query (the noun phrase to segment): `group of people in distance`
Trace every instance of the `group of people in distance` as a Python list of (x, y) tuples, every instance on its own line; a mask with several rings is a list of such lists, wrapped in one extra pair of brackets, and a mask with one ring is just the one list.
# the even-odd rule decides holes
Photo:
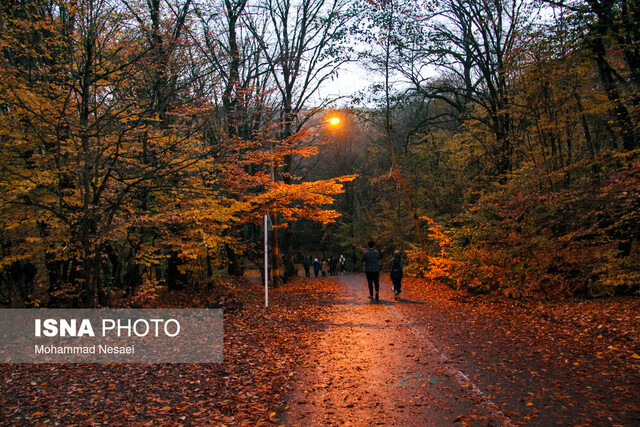
[(338, 275), (338, 267), (343, 275), (346, 270), (346, 258), (342, 255), (338, 258), (331, 255), (328, 260), (323, 258), (321, 261), (317, 258), (312, 259), (310, 256), (303, 259), (303, 265), (306, 277), (311, 277), (310, 271), (313, 266), (314, 277), (318, 277), (321, 275), (323, 277)]
[[(366, 276), (369, 292), (369, 299), (379, 300), (379, 286), (380, 264), (381, 255), (375, 248), (375, 241), (369, 241), (367, 250), (363, 253), (362, 258), (363, 267)], [(303, 265), (306, 277), (311, 277), (311, 269), (313, 266), (313, 272), (315, 277), (323, 277), (336, 275), (339, 267), (342, 274), (344, 274), (346, 269), (346, 258), (341, 254), (338, 259), (331, 255), (328, 260), (324, 259), (321, 261), (317, 258), (305, 257), (303, 261)], [(391, 271), (390, 275), (393, 285), (393, 289), (395, 300), (399, 299), (402, 288), (401, 285), (403, 274), (403, 265), (400, 251), (396, 251), (391, 261)]]

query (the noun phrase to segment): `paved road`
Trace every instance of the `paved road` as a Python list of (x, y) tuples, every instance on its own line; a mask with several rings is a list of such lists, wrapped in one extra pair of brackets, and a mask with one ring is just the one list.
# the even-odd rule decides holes
[(382, 281), (381, 301), (370, 302), (363, 276), (338, 276), (337, 295), (327, 303), (327, 311), (304, 366), (298, 374), (298, 381), (282, 420), (285, 425), (415, 425), (422, 426), (453, 425), (512, 425), (511, 420), (503, 414), (485, 393), (481, 390), (434, 345), (426, 326), (413, 321), (400, 307), (422, 304), (418, 301), (403, 300), (399, 302), (393, 300), (390, 283)]

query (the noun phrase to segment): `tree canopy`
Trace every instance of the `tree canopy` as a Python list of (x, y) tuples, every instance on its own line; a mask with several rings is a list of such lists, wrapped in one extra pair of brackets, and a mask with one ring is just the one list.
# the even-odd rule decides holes
[[(354, 266), (367, 239), (374, 238), (388, 257), (396, 248), (405, 250), (413, 273), (479, 292), (496, 291), (515, 296), (605, 295), (637, 292), (640, 281), (639, 220), (640, 20), (638, 3), (625, 0), (531, 1), (521, 0), (424, 1), (268, 0), (87, 0), (11, 0), (0, 6), (0, 190), (2, 302), (13, 305), (106, 306), (115, 295), (135, 293), (142, 286), (210, 285), (222, 266), (239, 275), (244, 264), (258, 261), (261, 217), (268, 211), (274, 218), (286, 278), (294, 273), (302, 256), (346, 253)], [(366, 93), (354, 94), (351, 100), (319, 98), (319, 90), (356, 62), (379, 80)], [(331, 111), (341, 114), (340, 126), (326, 125)], [(280, 258), (274, 250), (276, 282)]]

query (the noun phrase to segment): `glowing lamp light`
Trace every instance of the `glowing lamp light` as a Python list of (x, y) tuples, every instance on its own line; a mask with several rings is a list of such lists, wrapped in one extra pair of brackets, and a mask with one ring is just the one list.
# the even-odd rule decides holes
[(328, 122), (330, 125), (335, 126), (339, 124), (340, 122), (340, 118), (336, 117), (333, 117), (329, 119)]

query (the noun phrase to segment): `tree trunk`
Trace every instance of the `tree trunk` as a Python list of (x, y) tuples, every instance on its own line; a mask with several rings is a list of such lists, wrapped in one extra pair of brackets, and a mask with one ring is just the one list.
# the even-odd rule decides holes
[(617, 86), (615, 82), (612, 69), (606, 57), (606, 49), (604, 36), (602, 32), (607, 30), (605, 25), (598, 25), (598, 34), (591, 40), (590, 45), (595, 55), (595, 58), (600, 78), (608, 98), (612, 103), (612, 114), (616, 119), (623, 145), (624, 151), (630, 151), (636, 148), (636, 141), (634, 129), (628, 110), (622, 100)]

